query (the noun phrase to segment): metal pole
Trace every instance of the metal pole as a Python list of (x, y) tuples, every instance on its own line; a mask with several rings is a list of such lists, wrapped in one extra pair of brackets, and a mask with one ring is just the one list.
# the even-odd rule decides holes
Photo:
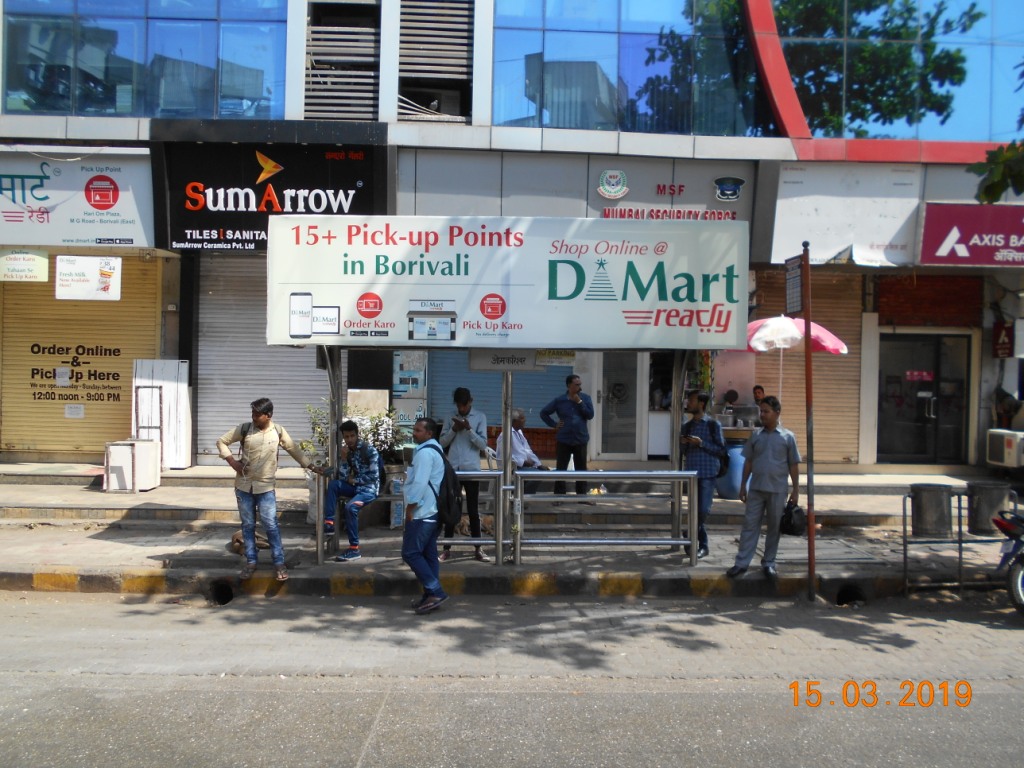
[(815, 529), (814, 506), (813, 417), (813, 390), (811, 324), (812, 320), (809, 251), (809, 242), (804, 240), (801, 261), (801, 288), (803, 311), (805, 326), (804, 336), (805, 356), (805, 388), (807, 453), (806, 457), (807, 475), (807, 501), (806, 506), (808, 537), (808, 599), (813, 601), (815, 597)]
[(514, 482), (512, 456), (512, 434), (511, 415), (513, 386), (511, 370), (505, 370), (503, 374), (502, 394), (501, 471), (501, 488), (498, 489), (494, 528), (496, 550), (495, 555), (495, 565), (502, 565), (504, 561), (504, 540), (505, 522), (508, 509), (509, 487)]

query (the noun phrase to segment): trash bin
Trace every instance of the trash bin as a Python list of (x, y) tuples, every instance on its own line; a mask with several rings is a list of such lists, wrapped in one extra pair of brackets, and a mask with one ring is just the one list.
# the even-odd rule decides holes
[(985, 481), (980, 480), (967, 482), (968, 498), (968, 532), (972, 534), (991, 534), (997, 532), (991, 520), (1001, 511), (1009, 508), (1010, 500), (1011, 486), (1007, 483), (996, 481)]
[(951, 503), (952, 487), (948, 485), (933, 484), (913, 484), (910, 489), (912, 516), (911, 536), (936, 536), (948, 538), (952, 537)]
[(728, 472), (716, 481), (716, 490), (719, 498), (731, 500), (738, 499), (742, 477), (744, 460), (742, 454), (745, 440), (726, 439), (726, 446), (730, 463)]

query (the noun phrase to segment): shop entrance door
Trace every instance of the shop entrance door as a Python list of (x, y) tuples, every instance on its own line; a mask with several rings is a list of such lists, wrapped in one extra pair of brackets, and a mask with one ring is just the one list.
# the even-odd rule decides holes
[(595, 458), (606, 460), (635, 460), (640, 458), (640, 446), (646, 443), (647, 427), (646, 418), (640, 419), (641, 413), (646, 417), (648, 396), (645, 382), (641, 382), (641, 372), (646, 376), (648, 354), (628, 351), (602, 353), (600, 387), (594, 396), (595, 416), (591, 439), (592, 444), (598, 438)]
[(969, 380), (970, 338), (965, 336), (893, 334), (880, 336), (878, 461), (896, 463), (965, 463), (966, 457), (967, 384)]

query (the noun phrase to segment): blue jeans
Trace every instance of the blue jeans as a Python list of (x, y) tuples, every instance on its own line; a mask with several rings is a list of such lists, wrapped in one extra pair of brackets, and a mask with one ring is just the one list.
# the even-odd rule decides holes
[(710, 514), (716, 486), (716, 477), (698, 477), (697, 482), (698, 540), (698, 548), (708, 548), (708, 535), (705, 526)]
[(257, 509), (270, 545), (272, 560), (275, 565), (283, 565), (285, 560), (283, 547), (277, 518), (275, 490), (257, 494), (236, 489), (235, 494), (241, 521), (246, 561), (254, 564), (258, 558), (255, 533), (256, 522), (255, 517)]
[(437, 542), (441, 527), (436, 519), (405, 521), (402, 548), (402, 559), (411, 569), (421, 584), (426, 595), (437, 597), (446, 597), (439, 580), (440, 571), (437, 548)]
[(346, 528), (350, 546), (354, 548), (359, 546), (358, 526), (360, 508), (376, 498), (375, 494), (364, 492), (359, 492), (356, 487), (343, 480), (332, 480), (326, 485), (324, 521), (334, 521), (337, 503), (339, 498), (350, 498), (345, 505), (345, 516)]

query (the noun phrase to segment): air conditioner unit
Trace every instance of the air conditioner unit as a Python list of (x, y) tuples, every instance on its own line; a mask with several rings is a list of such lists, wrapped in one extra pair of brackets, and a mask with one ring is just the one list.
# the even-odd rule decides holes
[(992, 465), (1010, 468), (1017, 468), (1024, 467), (1024, 432), (1001, 429), (988, 430), (987, 437), (987, 462)]

